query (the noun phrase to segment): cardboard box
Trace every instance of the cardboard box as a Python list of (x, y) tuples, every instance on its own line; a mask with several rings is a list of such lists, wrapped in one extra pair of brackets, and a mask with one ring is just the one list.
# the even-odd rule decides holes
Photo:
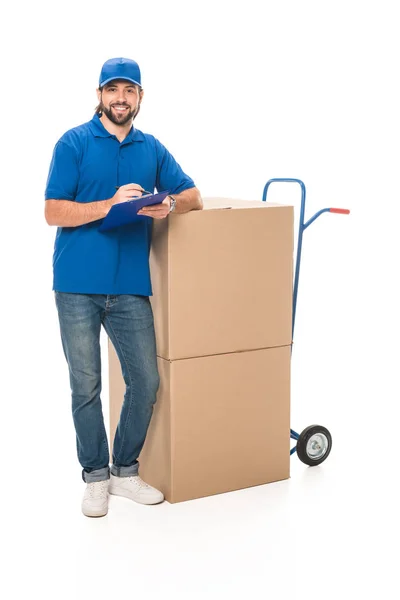
[[(219, 198), (204, 200), (204, 210), (169, 217), (154, 224), (150, 261), (153, 289), (152, 305), (156, 330), (158, 361), (161, 384), (145, 444), (139, 457), (141, 477), (162, 491), (169, 502), (177, 502), (289, 478), (290, 453), (290, 363), (293, 271), (293, 207), (263, 203)], [(111, 441), (114, 437), (125, 390), (118, 358), (110, 342), (109, 347)]]
[(266, 202), (205, 198), (203, 211), (191, 211), (183, 215), (170, 215), (167, 219), (154, 221), (152, 248), (150, 257), (153, 294), (151, 299), (154, 315), (159, 356), (170, 360), (281, 346), (291, 344), (293, 233), (293, 207), (270, 204)]
[[(267, 483), (288, 478), (290, 465), (290, 426), (289, 422), (290, 374), (290, 346), (173, 361), (158, 358), (161, 383), (145, 444), (139, 457), (141, 478), (163, 492), (168, 502), (173, 503)], [(117, 426), (125, 388), (118, 359), (114, 349), (110, 343), (111, 392), (112, 402), (110, 413), (113, 436)]]

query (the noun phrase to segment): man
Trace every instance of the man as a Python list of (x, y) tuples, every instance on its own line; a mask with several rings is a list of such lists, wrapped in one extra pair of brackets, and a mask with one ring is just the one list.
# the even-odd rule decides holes
[[(152, 293), (149, 266), (149, 255), (153, 219), (165, 219), (173, 209), (177, 214), (202, 209), (201, 197), (191, 178), (186, 175), (170, 153), (157, 139), (134, 128), (133, 121), (138, 114), (143, 96), (140, 68), (135, 61), (123, 57), (107, 60), (102, 68), (97, 92), (99, 104), (92, 120), (66, 132), (57, 143), (54, 149), (45, 192), (45, 216), (48, 224), (58, 226), (53, 257), (53, 287), (58, 312), (63, 350), (69, 367), (73, 417), (76, 433), (77, 453), (86, 487), (81, 509), (86, 516), (105, 516), (108, 510), (108, 493), (127, 497), (143, 504), (155, 504), (165, 500), (162, 493), (140, 479), (138, 457), (143, 446), (151, 418), (159, 384), (153, 316), (149, 297)], [(126, 391), (113, 446), (112, 464), (110, 470), (108, 444), (100, 400), (101, 384), (100, 326), (105, 329), (117, 352), (126, 386)], [(114, 204), (125, 202), (156, 188), (158, 192), (171, 191), (161, 204), (141, 208), (137, 222), (103, 232), (99, 232), (99, 226)]]

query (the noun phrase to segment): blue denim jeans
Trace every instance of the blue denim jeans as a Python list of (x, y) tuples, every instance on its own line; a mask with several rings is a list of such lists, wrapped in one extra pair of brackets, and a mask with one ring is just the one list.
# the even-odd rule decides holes
[(75, 428), (78, 459), (83, 468), (82, 477), (85, 482), (101, 481), (110, 477), (108, 441), (104, 423), (101, 400), (101, 369), (100, 332), (103, 325), (113, 345), (120, 361), (126, 389), (118, 426), (114, 437), (111, 472), (115, 476), (128, 476), (138, 474), (139, 464), (137, 460), (144, 443), (152, 415), (159, 383), (154, 325), (152, 308), (148, 297), (133, 295), (106, 295), (67, 293), (55, 291), (55, 296), (63, 348), (69, 369), (72, 398), (72, 412)]

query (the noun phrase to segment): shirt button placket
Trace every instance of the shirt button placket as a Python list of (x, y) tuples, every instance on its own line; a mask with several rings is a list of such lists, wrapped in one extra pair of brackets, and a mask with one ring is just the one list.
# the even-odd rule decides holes
[(119, 144), (118, 151), (118, 177), (119, 185), (121, 185), (121, 183), (123, 180), (121, 170), (121, 164), (120, 164), (123, 157), (121, 150), (121, 144)]
[(126, 183), (130, 183), (126, 180), (127, 176), (125, 164), (126, 163), (124, 146), (120, 144), (119, 153), (119, 174), (120, 180), (125, 182)]

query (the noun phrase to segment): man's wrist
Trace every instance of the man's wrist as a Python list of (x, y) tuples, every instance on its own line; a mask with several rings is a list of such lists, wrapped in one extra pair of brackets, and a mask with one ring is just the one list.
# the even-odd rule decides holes
[(102, 202), (104, 209), (105, 214), (106, 216), (111, 209), (113, 205), (113, 198), (110, 198)]

